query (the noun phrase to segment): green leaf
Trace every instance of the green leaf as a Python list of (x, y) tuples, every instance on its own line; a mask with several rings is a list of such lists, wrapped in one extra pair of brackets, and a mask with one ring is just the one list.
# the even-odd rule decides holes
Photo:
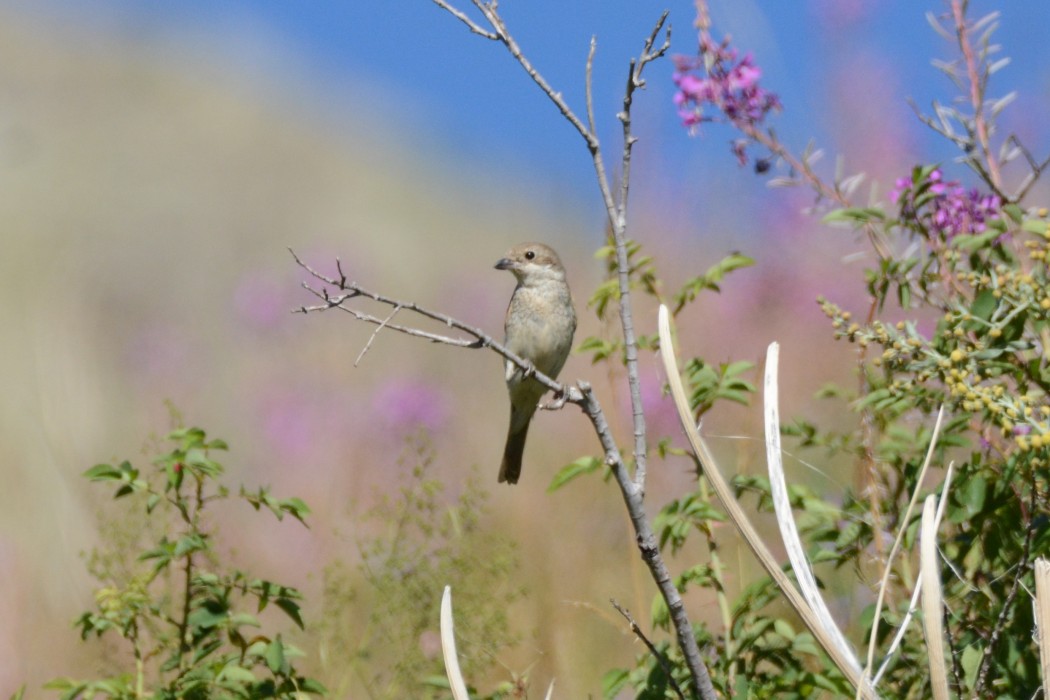
[(993, 221), (988, 223), (990, 230), (975, 235), (963, 234), (955, 236), (951, 241), (951, 246), (960, 250), (967, 251), (974, 251), (986, 247), (1002, 235), (1002, 231), (992, 226)]
[(272, 673), (286, 675), (288, 672), (288, 663), (285, 657), (283, 644), (279, 633), (276, 637), (267, 647), (264, 657), (268, 667)]
[(298, 683), (299, 690), (302, 692), (323, 696), (327, 695), (328, 691), (326, 687), (316, 679), (308, 678), (301, 678)]
[[(998, 306), (999, 301), (991, 290), (985, 289), (978, 293), (973, 303), (970, 308), (969, 313), (973, 316), (984, 321), (988, 321)], [(973, 329), (979, 327), (978, 324), (966, 324)]]
[(1009, 203), (1001, 207), (1003, 212), (1007, 214), (1015, 223), (1019, 223), (1022, 221), (1024, 213), (1021, 207), (1013, 203)]
[(199, 533), (191, 533), (180, 538), (176, 541), (173, 553), (173, 556), (177, 558), (200, 551), (207, 549), (207, 542), (203, 535)]
[(232, 664), (225, 667), (219, 674), (217, 679), (223, 682), (223, 680), (241, 684), (254, 684), (257, 680), (256, 676), (248, 669), (234, 664)]
[(229, 611), (225, 606), (218, 602), (213, 600), (208, 602), (203, 606), (193, 610), (187, 618), (188, 623), (193, 627), (204, 629), (210, 629), (226, 623), (229, 618)]
[(274, 600), (274, 604), (288, 615), (296, 624), (301, 629), (305, 628), (300, 611), (300, 607), (295, 601), (285, 597), (280, 597)]
[(1022, 223), (1021, 227), (1023, 231), (1046, 236), (1050, 231), (1050, 225), (1044, 220), (1027, 220)]
[(576, 478), (582, 475), (594, 472), (600, 468), (603, 464), (602, 460), (593, 456), (586, 456), (580, 458), (569, 464), (561, 468), (554, 477), (547, 490), (548, 493), (555, 491)]
[(230, 617), (230, 624), (235, 627), (248, 626), (250, 627), (261, 628), (261, 622), (254, 616), (247, 613), (236, 613)]
[(94, 481), (121, 479), (122, 474), (121, 470), (108, 464), (99, 464), (84, 472), (82, 476)]
[(701, 291), (708, 290), (716, 292), (722, 291), (718, 285), (728, 274), (736, 270), (755, 265), (754, 259), (734, 251), (711, 267), (704, 273), (688, 280), (674, 297), (674, 308), (673, 315), (677, 315), (686, 305), (694, 300)]
[(577, 346), (576, 352), (582, 354), (588, 352), (592, 352), (592, 364), (597, 363), (615, 354), (620, 342), (607, 340), (593, 336), (590, 336), (583, 341)]
[(872, 222), (883, 222), (886, 218), (885, 213), (880, 209), (870, 208), (845, 208), (834, 210), (825, 215), (822, 221), (824, 224), (839, 223), (848, 223), (852, 225), (864, 224)]
[(297, 497), (292, 497), (283, 499), (279, 502), (279, 511), (287, 513), (304, 525), (306, 525), (304, 518), (312, 512), (311, 510), (303, 500)]
[(727, 400), (744, 405), (748, 405), (751, 394), (757, 391), (755, 386), (741, 377), (741, 375), (752, 370), (755, 365), (746, 361), (740, 361), (728, 364), (721, 364), (716, 368), (698, 358), (689, 361), (685, 367), (685, 374), (691, 389), (690, 394), (690, 404), (696, 414), (702, 414), (708, 410), (719, 400)]
[(605, 673), (602, 678), (602, 691), (603, 697), (608, 699), (617, 696), (626, 686), (630, 679), (630, 672), (626, 669), (615, 669)]

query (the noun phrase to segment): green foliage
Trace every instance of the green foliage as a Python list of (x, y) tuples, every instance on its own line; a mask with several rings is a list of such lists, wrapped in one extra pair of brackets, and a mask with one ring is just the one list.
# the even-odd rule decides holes
[[(456, 497), (445, 496), (443, 484), (433, 475), (434, 453), (424, 435), (409, 439), (398, 466), (412, 477), (394, 499), (383, 497), (369, 513), (362, 527), (380, 528), (376, 535), (359, 541), (362, 560), (356, 571), (337, 563), (324, 572), (325, 591), (322, 616), (325, 657), (339, 660), (326, 664), (337, 695), (342, 697), (355, 690), (371, 698), (448, 698), (444, 667), (438, 644), (440, 592), (446, 584), (454, 590), (457, 646), (464, 678), (474, 681), (493, 669), (495, 655), (518, 642), (508, 620), (508, 609), (525, 594), (517, 572), (517, 556), (515, 543), (485, 527), (487, 495), (473, 472)], [(517, 679), (499, 685), (486, 697), (472, 691), (472, 697), (503, 698), (522, 682)], [(363, 621), (359, 611), (368, 611)]]
[[(663, 284), (659, 277), (654, 259), (650, 256), (643, 254), (641, 244), (630, 239), (626, 245), (628, 261), (628, 281), (631, 292), (638, 291), (660, 303), (668, 304), (674, 317), (696, 300), (702, 291), (721, 292), (721, 282), (733, 271), (755, 265), (754, 259), (737, 252), (731, 253), (702, 273), (691, 278), (668, 301), (663, 292)], [(599, 321), (610, 321), (610, 307), (620, 299), (619, 270), (615, 249), (610, 240), (607, 245), (598, 250), (595, 257), (605, 262), (606, 278), (594, 292), (588, 302), (588, 306), (594, 309)], [(588, 336), (577, 346), (577, 352), (591, 354), (592, 363), (596, 364), (614, 357), (625, 363), (625, 348), (622, 338)], [(639, 334), (636, 338), (639, 351), (656, 350), (659, 346), (657, 334)]]
[(557, 472), (548, 488), (548, 493), (556, 491), (577, 478), (586, 474), (592, 473), (605, 467), (604, 471), (606, 480), (611, 474), (608, 468), (600, 458), (592, 456), (584, 456), (563, 467)]
[[(866, 440), (856, 439), (847, 447), (862, 462), (866, 449), (879, 460), (867, 470), (876, 490), (888, 494), (875, 503), (851, 501), (850, 511), (887, 531), (915, 525), (896, 521), (901, 497), (912, 492), (931, 429), (915, 420), (943, 404), (950, 417), (938, 442), (937, 465), (953, 457), (957, 474), (942, 535), (941, 553), (961, 574), (944, 576), (949, 638), (955, 649), (986, 648), (993, 634), (998, 643), (986, 652), (997, 683), (997, 698), (1029, 697), (1039, 685), (1038, 662), (1024, 638), (1031, 630), (1030, 606), (1018, 597), (1019, 586), (1030, 577), (1031, 556), (1046, 539), (1044, 523), (1050, 513), (1046, 496), (1050, 489), (1050, 374), (1042, 351), (1050, 330), (1050, 272), (1045, 264), (1050, 245), (1045, 212), (1005, 208), (984, 234), (946, 237), (918, 209), (906, 210), (883, 223), (885, 237), (916, 236), (925, 244), (904, 266), (885, 265), (872, 272), (870, 289), (882, 308), (895, 288), (895, 302), (939, 315), (937, 325), (925, 333), (915, 321), (856, 323), (849, 312), (826, 300), (819, 300), (839, 338), (863, 347), (870, 355), (864, 367), (868, 390), (853, 404), (878, 430)], [(959, 654), (955, 673), (967, 695), (988, 684), (977, 677), (982, 655)], [(862, 565), (861, 553), (873, 546), (871, 527), (853, 530), (854, 541), (837, 542), (840, 556)], [(924, 687), (924, 667), (901, 663), (890, 672), (892, 687), (910, 689)], [(903, 600), (915, 580), (902, 563), (891, 599)], [(929, 167), (912, 174), (918, 202), (927, 195)], [(905, 655), (921, 653), (922, 641), (917, 632), (908, 637)], [(900, 620), (901, 611), (890, 608), (882, 617), (887, 626)], [(891, 271), (907, 268), (919, 273), (891, 278)]]
[[(975, 172), (978, 187), (948, 181), (939, 165), (921, 164), (897, 182), (890, 207), (872, 197), (867, 206), (852, 206), (847, 198), (860, 180), (851, 177), (826, 186), (812, 170), (806, 173), (818, 193), (839, 203), (822, 217), (826, 224), (848, 228), (870, 241), (875, 255), (864, 276), (869, 298), (858, 315), (825, 298), (818, 300), (837, 338), (854, 345), (846, 350), (858, 359), (858, 387), (850, 391), (828, 385), (818, 395), (854, 419), (851, 428), (832, 430), (804, 417), (785, 424), (782, 430), (797, 456), (811, 451), (852, 469), (857, 484), (832, 499), (795, 484), (788, 493), (810, 559), (825, 578), (845, 571), (875, 586), (882, 575), (889, 543), (898, 532), (903, 533), (903, 553), (893, 561), (886, 602), (876, 621), (873, 605), (849, 622), (848, 634), (863, 640), (877, 623), (875, 659), (882, 659), (905, 617), (916, 580), (917, 515), (903, 519), (911, 495), (939, 491), (946, 466), (953, 462), (955, 474), (939, 536), (952, 693), (961, 697), (1030, 698), (1040, 693), (1039, 659), (1032, 641), (1032, 562), (1050, 547), (1050, 382), (1050, 213), (1021, 203), (1041, 169), (1012, 136), (990, 146), (978, 140), (996, 132), (991, 123), (1010, 97), (983, 113), (971, 100), (985, 102), (994, 15), (964, 25), (982, 38), (973, 45), (979, 79), (961, 103), (975, 109), (936, 105), (937, 117), (926, 122), (962, 148), (960, 160)], [(854, 693), (782, 607), (778, 590), (762, 579), (730, 598), (716, 536), (721, 515), (712, 505), (702, 474), (696, 491), (664, 505), (654, 523), (660, 547), (679, 557), (706, 550), (673, 580), (683, 594), (695, 589), (717, 599), (723, 623), (717, 635), (701, 625), (696, 629), (717, 689), (727, 696), (754, 698), (852, 697)], [(755, 388), (746, 378), (751, 365), (731, 362), (716, 366), (698, 358), (686, 362), (685, 375), (696, 419), (724, 400), (745, 403)], [(929, 698), (928, 647), (914, 618), (877, 686), (884, 697)], [(676, 677), (683, 669), (670, 639), (657, 640), (659, 655), (641, 654), (634, 668), (613, 670), (603, 679), (606, 698), (632, 687), (640, 698), (675, 698), (658, 655), (669, 662)], [(1006, 195), (998, 168), (1022, 152), (1032, 172), (1017, 195)], [(675, 315), (703, 289), (717, 291), (718, 266), (672, 296)], [(737, 494), (754, 494), (759, 511), (770, 510), (769, 483), (762, 477), (738, 477)], [(942, 405), (947, 413), (933, 453), (932, 472), (918, 482), (932, 435), (933, 418)], [(661, 284), (650, 259), (645, 260), (643, 288), (661, 300)], [(669, 632), (669, 614), (662, 598), (653, 599), (652, 627)], [(614, 357), (619, 346), (598, 340), (588, 346), (597, 361)], [(729, 271), (751, 261), (729, 256), (721, 269)], [(684, 454), (663, 441), (659, 454), (671, 458)], [(745, 133), (746, 138), (766, 146), (776, 141)], [(953, 63), (944, 68), (961, 85)]]
[(756, 393), (756, 387), (741, 376), (754, 370), (753, 362), (739, 361), (720, 364), (717, 368), (700, 358), (692, 358), (685, 363), (684, 371), (690, 391), (689, 395), (690, 405), (694, 412), (694, 416), (698, 419), (710, 410), (718, 400), (726, 400), (748, 406), (750, 394)]
[[(56, 679), (47, 684), (64, 698), (301, 698), (308, 694), (324, 695), (325, 689), (317, 681), (299, 674), (292, 661), (303, 653), (277, 633), (266, 633), (258, 616), (271, 604), (301, 629), (300, 593), (294, 588), (219, 565), (215, 552), (218, 530), (208, 525), (208, 516), (230, 501), (229, 491), (219, 481), (224, 469), (211, 455), (229, 449), (223, 440), (208, 440), (203, 429), (177, 429), (165, 438), (175, 446), (155, 459), (151, 468), (141, 470), (126, 460), (117, 465), (99, 464), (84, 473), (89, 480), (115, 486), (114, 498), (127, 499), (127, 509), (145, 520), (116, 534), (108, 551), (95, 551), (88, 564), (104, 586), (96, 591), (96, 609), (86, 612), (75, 621), (82, 638), (116, 637), (127, 654), (127, 669), (97, 680)], [(274, 499), (265, 488), (249, 496), (242, 487), (241, 497), (256, 508), (265, 503), (280, 518), (287, 513), (301, 522), (310, 511), (300, 499)]]
[[(946, 193), (936, 166), (916, 167), (900, 195), (898, 212), (861, 220), (845, 210), (833, 218), (873, 227), (881, 239), (903, 254), (883, 258), (867, 272), (869, 292), (880, 314), (894, 306), (915, 320), (857, 322), (851, 312), (826, 299), (818, 300), (839, 339), (861, 347), (864, 391), (851, 402), (862, 424), (844, 440), (800, 423), (791, 431), (803, 445), (823, 444), (852, 459), (867, 481), (866, 496), (846, 495), (843, 515), (855, 524), (831, 539), (833, 559), (864, 570), (889, 533), (905, 530), (905, 547), (914, 548), (917, 523), (900, 521), (904, 503), (913, 491), (931, 434), (931, 417), (942, 404), (948, 416), (933, 461), (940, 468), (953, 461), (956, 471), (939, 542), (940, 553), (951, 568), (943, 575), (953, 682), (960, 696), (1031, 697), (1040, 686), (1038, 658), (1028, 640), (1032, 630), (1031, 604), (1021, 590), (1031, 587), (1032, 558), (1046, 550), (1050, 503), (1050, 375), (1044, 350), (1050, 337), (1050, 225), (1045, 208), (1025, 208), (978, 193), (956, 196), (955, 207), (981, 199), (985, 221), (963, 220), (969, 230), (947, 215)], [(900, 623), (915, 580), (914, 563), (907, 556), (896, 561), (887, 600), (893, 601), (880, 616), (880, 644)], [(902, 697), (929, 693), (924, 663), (896, 663), (882, 681)], [(912, 627), (897, 658), (922, 659), (925, 646), (920, 632)], [(874, 611), (865, 613), (870, 626)]]
[(711, 267), (703, 274), (693, 277), (684, 284), (681, 290), (673, 296), (672, 315), (676, 316), (689, 304), (693, 302), (701, 291), (706, 290), (717, 292), (721, 291), (719, 284), (728, 274), (738, 269), (752, 266), (756, 263), (753, 259), (735, 251)]

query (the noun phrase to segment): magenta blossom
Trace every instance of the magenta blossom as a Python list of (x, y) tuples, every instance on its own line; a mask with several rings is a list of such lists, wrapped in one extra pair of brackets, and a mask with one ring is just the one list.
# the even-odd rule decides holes
[[(768, 112), (781, 109), (780, 99), (776, 95), (761, 88), (758, 83), (762, 73), (750, 54), (737, 61), (737, 51), (729, 47), (727, 42), (717, 45), (701, 34), (699, 55), (695, 57), (676, 56), (673, 79), (678, 89), (673, 98), (683, 125), (693, 130), (702, 122), (719, 120), (713, 113), (721, 113), (721, 119), (746, 132), (762, 123)], [(733, 151), (742, 165), (748, 162), (743, 144), (738, 140), (733, 143)], [(710, 108), (710, 114), (704, 108)]]
[(986, 230), (988, 221), (998, 219), (1002, 202), (998, 196), (981, 192), (976, 188), (966, 189), (957, 181), (945, 181), (941, 169), (934, 169), (923, 177), (922, 171), (916, 171), (912, 178), (898, 178), (890, 197), (893, 202), (899, 204), (902, 218), (910, 218), (922, 223), (928, 230), (939, 232), (946, 240), (961, 234), (979, 234)]

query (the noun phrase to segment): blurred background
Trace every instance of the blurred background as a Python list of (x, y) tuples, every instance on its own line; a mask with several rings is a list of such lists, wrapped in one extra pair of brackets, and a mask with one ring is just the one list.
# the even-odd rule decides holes
[[(510, 489), (495, 483), (508, 408), (497, 356), (424, 344), (387, 331), (353, 367), (372, 330), (341, 314), (292, 315), (291, 310), (310, 301), (287, 247), (325, 271), (340, 257), (348, 275), (371, 289), (433, 307), (499, 335), (513, 279), (491, 268), (509, 246), (526, 239), (551, 242), (567, 264), (581, 319), (577, 340), (607, 331), (584, 306), (603, 273), (592, 253), (605, 239), (604, 216), (585, 145), (498, 44), (477, 37), (431, 2), (339, 3), (0, 0), (0, 359), (0, 696), (59, 675), (85, 676), (97, 669), (100, 651), (79, 642), (70, 622), (94, 601), (81, 556), (99, 542), (103, 497), (79, 475), (95, 463), (129, 458), (145, 464), (147, 438), (171, 428), (168, 401), (191, 423), (229, 441), (230, 481), (303, 497), (315, 510), (309, 532), (294, 525), (259, 532), (231, 519), (226, 547), (254, 570), (303, 586), (315, 616), (325, 567), (336, 559), (355, 565), (360, 537), (374, 536), (361, 514), (382, 494), (393, 494), (409, 477), (398, 461), (406, 436), (426, 428), (435, 452), (433, 470), (454, 496), (474, 467), (491, 496), (485, 527), (518, 543), (517, 583), (528, 591), (510, 615), (524, 642), (497, 659), (509, 671), (530, 672), (538, 687), (554, 676), (562, 698), (598, 693), (603, 670), (630, 662), (642, 650), (606, 606), (612, 596), (645, 618), (653, 590), (639, 564), (615, 486), (587, 477), (552, 495), (545, 490), (559, 467), (599, 448), (586, 422), (575, 409), (537, 417), (520, 485)], [(635, 99), (636, 158), (632, 181), (631, 232), (653, 256), (669, 290), (736, 249), (758, 260), (680, 317), (681, 351), (713, 361), (760, 360), (769, 341), (782, 343), (782, 413), (847, 423), (851, 416), (811, 399), (823, 383), (851, 381), (852, 355), (834, 342), (814, 299), (821, 293), (847, 306), (862, 304), (865, 243), (802, 212), (814, 200), (808, 192), (766, 188), (767, 177), (735, 163), (726, 127), (708, 124), (694, 137), (681, 128), (672, 105), (671, 61), (650, 65), (647, 90)], [(866, 172), (878, 200), (917, 162), (943, 161), (950, 176), (972, 184), (947, 147), (916, 120), (908, 103), (951, 102), (957, 91), (929, 60), (954, 58), (954, 47), (931, 31), (923, 15), (944, 6), (900, 0), (711, 1), (715, 30), (755, 56), (765, 88), (779, 94), (785, 109), (771, 123), (797, 153), (811, 139), (826, 152), (820, 172)], [(665, 7), (674, 28), (671, 53), (696, 54), (691, 1), (539, 0), (500, 4), (508, 26), (535, 65), (580, 113), (588, 41), (596, 35), (595, 104), (608, 165), (617, 163), (620, 101), (628, 63)], [(1044, 155), (1050, 74), (1044, 43), (1050, 5), (1034, 0), (1007, 4), (997, 38), (1014, 62), (995, 76), (990, 94), (1020, 93), (1000, 125)], [(732, 471), (753, 469), (761, 449), (759, 420), (751, 409), (724, 409), (704, 424)], [(576, 354), (562, 376), (593, 381), (623, 443), (630, 438), (625, 390), (616, 376)], [(658, 434), (678, 435), (654, 357), (642, 360), (651, 425)], [(692, 484), (688, 463), (671, 460), (650, 469), (650, 509)], [(851, 482), (852, 475), (791, 464), (797, 475), (833, 495)], [(637, 322), (643, 333), (656, 329), (651, 307), (642, 304)], [(714, 617), (711, 601), (691, 600), (696, 618)], [(995, 9), (993, 2), (973, 2), (973, 17)], [(749, 566), (743, 555), (730, 566), (743, 577)]]

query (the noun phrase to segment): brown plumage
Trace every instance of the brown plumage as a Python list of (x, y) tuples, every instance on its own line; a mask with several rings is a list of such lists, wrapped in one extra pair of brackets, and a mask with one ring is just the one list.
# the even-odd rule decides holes
[[(495, 265), (497, 269), (511, 271), (518, 280), (507, 310), (505, 325), (505, 344), (510, 351), (533, 364), (536, 370), (554, 379), (561, 370), (571, 349), (576, 323), (576, 318), (564, 269), (555, 251), (542, 243), (522, 243), (513, 248)], [(520, 368), (508, 361), (506, 365), (506, 379), (511, 405), (511, 415), (506, 444), (499, 474), (499, 482), (517, 483), (521, 470), (522, 457), (529, 425), (546, 388), (532, 377), (526, 377)]]

